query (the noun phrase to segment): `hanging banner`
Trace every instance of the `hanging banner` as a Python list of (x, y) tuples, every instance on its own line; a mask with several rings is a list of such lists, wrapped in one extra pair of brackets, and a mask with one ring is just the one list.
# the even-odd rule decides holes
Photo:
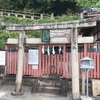
[(29, 59), (28, 64), (38, 64), (38, 50), (30, 49), (29, 50), (29, 56), (28, 61)]
[(0, 65), (5, 65), (5, 61), (6, 53), (5, 51), (0, 51)]

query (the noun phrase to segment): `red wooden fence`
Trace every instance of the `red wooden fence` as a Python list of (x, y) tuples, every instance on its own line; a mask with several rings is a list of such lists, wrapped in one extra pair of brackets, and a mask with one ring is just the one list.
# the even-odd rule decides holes
[[(35, 77), (40, 77), (44, 75), (51, 75), (49, 74), (55, 75), (59, 75), (67, 78), (71, 78), (71, 56), (70, 47), (69, 47), (66, 45), (54, 45), (56, 47), (61, 46), (62, 48), (62, 52), (61, 54), (57, 53), (59, 54), (49, 54), (51, 55), (46, 54), (42, 54), (42, 47), (43, 45), (40, 45), (38, 47), (39, 53), (39, 57), (38, 61), (39, 59), (38, 69), (33, 69), (32, 66), (34, 65), (28, 64), (28, 52), (23, 53), (25, 54), (24, 60), (23, 71), (23, 75), (31, 75)], [(80, 49), (78, 53), (79, 65), (80, 67), (80, 59), (86, 56), (88, 56), (94, 59), (94, 61), (95, 65), (93, 70), (89, 71), (89, 78), (100, 78), (100, 57), (99, 44), (97, 44), (95, 53), (93, 50), (95, 50), (94, 48), (94, 44), (85, 44), (83, 45), (79, 45), (79, 47)], [(16, 74), (17, 60), (17, 51), (9, 51), (9, 49), (10, 47), (6, 45), (6, 60), (5, 75), (10, 74)], [(79, 73), (81, 79), (81, 70), (79, 66)], [(52, 47), (53, 45), (49, 45), (50, 46)], [(44, 45), (45, 46), (49, 46), (48, 45)], [(18, 49), (16, 48), (15, 48), (16, 50)], [(53, 68), (50, 67), (54, 66), (53, 67)]]

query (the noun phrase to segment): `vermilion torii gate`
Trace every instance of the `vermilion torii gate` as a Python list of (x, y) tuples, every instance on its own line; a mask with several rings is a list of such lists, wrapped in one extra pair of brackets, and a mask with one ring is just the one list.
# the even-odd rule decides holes
[[(96, 26), (96, 21), (89, 21), (83, 20), (81, 21), (74, 21), (64, 22), (52, 23), (36, 24), (25, 24), (27, 25), (23, 24), (25, 25), (15, 24), (17, 25), (13, 24), (5, 24), (6, 28), (6, 30), (11, 31), (15, 31), (13, 30), (20, 31), (18, 42), (18, 61), (16, 80), (16, 85), (15, 92), (19, 94), (19, 93), (23, 92), (21, 91), (22, 77), (22, 68), (24, 60), (25, 59), (21, 59), (24, 58), (24, 48), (25, 32), (27, 30), (35, 30), (48, 29), (52, 30), (53, 29), (71, 29), (71, 46), (72, 62), (72, 91), (73, 99), (77, 99), (78, 100), (80, 98), (79, 85), (79, 75), (78, 60), (78, 38), (77, 40), (78, 34), (78, 29), (82, 27), (91, 27)], [(59, 42), (59, 39), (58, 40)]]

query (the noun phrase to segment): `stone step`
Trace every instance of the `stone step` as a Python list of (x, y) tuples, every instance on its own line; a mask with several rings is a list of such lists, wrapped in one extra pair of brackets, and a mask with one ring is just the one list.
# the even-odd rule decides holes
[(38, 91), (39, 92), (40, 92), (44, 93), (42, 92), (47, 93), (52, 93), (59, 94), (60, 92), (60, 87), (48, 86), (39, 86)]
[(43, 80), (39, 80), (38, 83), (42, 86), (60, 86), (61, 85), (61, 81), (57, 80), (49, 80), (45, 79)]
[(48, 93), (54, 93), (58, 94), (58, 93), (62, 95), (67, 95), (68, 89), (67, 81), (65, 80), (63, 80), (58, 82), (55, 80), (40, 80), (36, 79), (33, 84), (32, 88), (31, 93), (41, 92)]
[(50, 86), (40, 86), (39, 88), (51, 89), (60, 90), (60, 87), (56, 87)]

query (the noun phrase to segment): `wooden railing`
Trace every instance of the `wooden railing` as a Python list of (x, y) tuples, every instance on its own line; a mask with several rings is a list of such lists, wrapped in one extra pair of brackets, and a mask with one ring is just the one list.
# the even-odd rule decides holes
[(2, 16), (3, 15), (12, 16), (24, 18), (38, 19), (42, 19), (46, 17), (50, 18), (54, 18), (53, 13), (51, 15), (47, 14), (39, 13), (32, 12), (34, 13), (20, 11), (12, 10), (10, 10), (0, 9), (0, 15)]

